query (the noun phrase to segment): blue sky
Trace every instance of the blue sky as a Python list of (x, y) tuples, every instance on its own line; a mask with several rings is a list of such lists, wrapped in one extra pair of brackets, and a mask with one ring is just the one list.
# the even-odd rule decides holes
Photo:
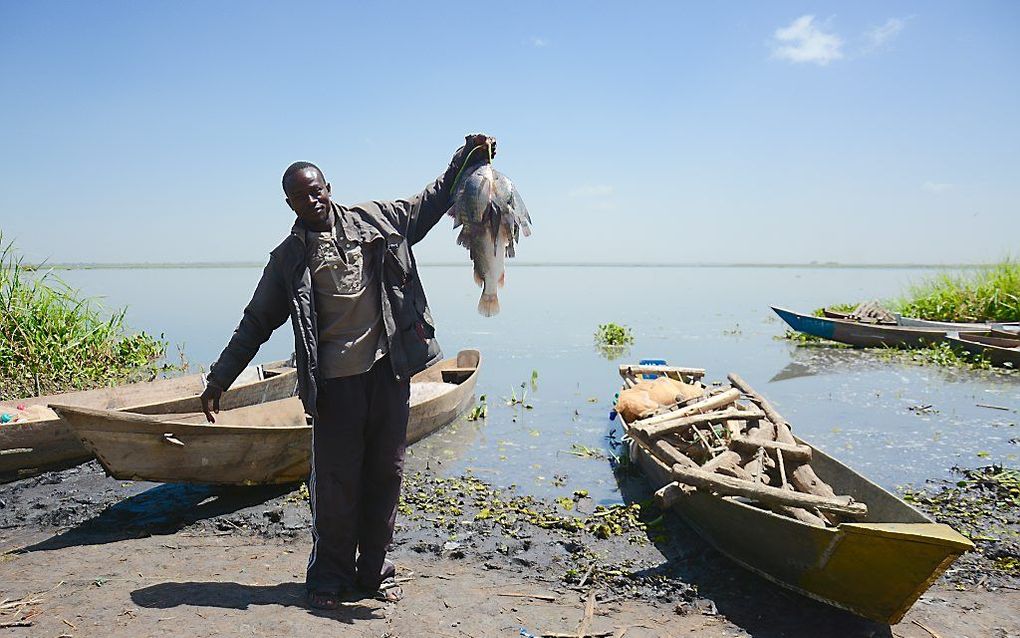
[[(292, 223), (278, 184), (281, 172), (293, 160), (310, 160), (322, 166), (339, 202), (392, 198), (416, 192), (443, 169), (465, 133), (484, 130), (500, 140), (497, 167), (515, 180), (531, 211), (535, 232), (517, 251), (520, 260), (550, 262), (981, 262), (1014, 253), (1020, 241), (1020, 2), (987, 2), (469, 3), (0, 2), (0, 148), (0, 230), (30, 258), (54, 261), (262, 261)], [(445, 221), (416, 250), (422, 262), (467, 260)]]

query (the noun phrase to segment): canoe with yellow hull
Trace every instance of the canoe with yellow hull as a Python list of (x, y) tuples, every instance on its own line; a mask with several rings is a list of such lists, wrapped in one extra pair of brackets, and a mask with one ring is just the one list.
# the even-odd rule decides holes
[[(839, 494), (847, 494), (868, 505), (868, 515), (863, 521), (830, 527), (813, 526), (760, 508), (737, 497), (720, 497), (700, 489), (680, 499), (673, 507), (707, 542), (738, 564), (783, 587), (866, 618), (895, 625), (921, 595), (964, 552), (974, 548), (971, 542), (948, 526), (934, 522), (919, 511), (813, 446), (811, 468)], [(670, 468), (632, 441), (629, 448), (631, 459), (638, 464), (656, 489), (673, 481)]]

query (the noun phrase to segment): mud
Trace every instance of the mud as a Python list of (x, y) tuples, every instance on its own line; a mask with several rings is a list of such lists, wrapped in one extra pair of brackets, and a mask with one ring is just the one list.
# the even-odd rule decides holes
[[(227, 488), (121, 481), (107, 478), (96, 463), (0, 486), (1, 597), (16, 600), (33, 593), (42, 602), (8, 609), (0, 623), (30, 615), (19, 635), (172, 635), (186, 627), (188, 635), (304, 633), (337, 622), (360, 636), (488, 636), (575, 632), (592, 594), (596, 611), (590, 630), (634, 637), (680, 635), (695, 631), (710, 636), (928, 636), (921, 625), (945, 636), (1020, 636), (1020, 596), (1015, 575), (1001, 571), (989, 578), (990, 551), (964, 560), (921, 599), (904, 622), (891, 629), (797, 596), (743, 571), (712, 550), (672, 513), (655, 509), (645, 479), (622, 470), (616, 474), (626, 506), (600, 506), (582, 492), (552, 502), (520, 493), (514, 486), (496, 487), (470, 475), (443, 477), (436, 458), (410, 456), (392, 555), (400, 568), (408, 599), (396, 606), (370, 601), (355, 602), (330, 615), (305, 609), (301, 588), (311, 520), (303, 487)], [(541, 599), (516, 596), (521, 593), (541, 593)], [(52, 594), (39, 594), (62, 582)]]
[(919, 489), (905, 489), (903, 495), (906, 500), (925, 511), (936, 520), (949, 525), (972, 540), (977, 549), (960, 557), (946, 573), (945, 580), (951, 583), (963, 585), (977, 585), (992, 591), (1001, 588), (1020, 589), (1020, 470), (992, 465), (974, 469), (953, 468), (958, 480), (930, 481)]

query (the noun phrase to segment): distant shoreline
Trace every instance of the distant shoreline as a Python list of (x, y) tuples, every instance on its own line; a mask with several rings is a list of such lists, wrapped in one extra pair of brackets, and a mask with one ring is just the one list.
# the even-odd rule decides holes
[[(785, 263), (634, 263), (627, 262), (605, 263), (581, 262), (515, 262), (511, 267), (590, 268), (757, 268), (780, 269), (907, 269), (960, 270), (981, 268), (992, 264), (937, 264), (893, 263), (857, 264), (831, 262)], [(262, 268), (265, 264), (261, 262), (158, 262), (154, 263), (89, 263), (23, 264), (23, 268), (35, 270), (101, 270), (144, 269), (148, 270), (165, 269), (219, 269)], [(469, 267), (470, 263), (466, 258), (463, 262), (423, 262), (418, 265), (424, 267)]]

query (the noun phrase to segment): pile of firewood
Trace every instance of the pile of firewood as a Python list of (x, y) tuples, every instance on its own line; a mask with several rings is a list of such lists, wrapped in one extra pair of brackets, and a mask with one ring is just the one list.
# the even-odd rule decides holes
[(704, 369), (657, 366), (621, 365), (620, 372), (626, 387), (620, 394), (618, 405), (634, 404), (630, 393), (640, 391), (649, 384), (639, 376), (649, 374), (672, 377), (675, 381), (698, 388), (700, 392), (678, 392), (675, 400), (649, 408), (637, 418), (626, 416), (628, 436), (671, 473), (674, 481), (655, 493), (661, 504), (667, 507), (696, 489), (724, 496), (742, 497), (777, 513), (814, 525), (826, 526), (867, 516), (867, 506), (846, 495), (838, 495), (811, 469), (812, 448), (795, 440), (789, 423), (767, 401), (736, 374), (727, 375), (731, 386), (707, 387), (701, 383)]

